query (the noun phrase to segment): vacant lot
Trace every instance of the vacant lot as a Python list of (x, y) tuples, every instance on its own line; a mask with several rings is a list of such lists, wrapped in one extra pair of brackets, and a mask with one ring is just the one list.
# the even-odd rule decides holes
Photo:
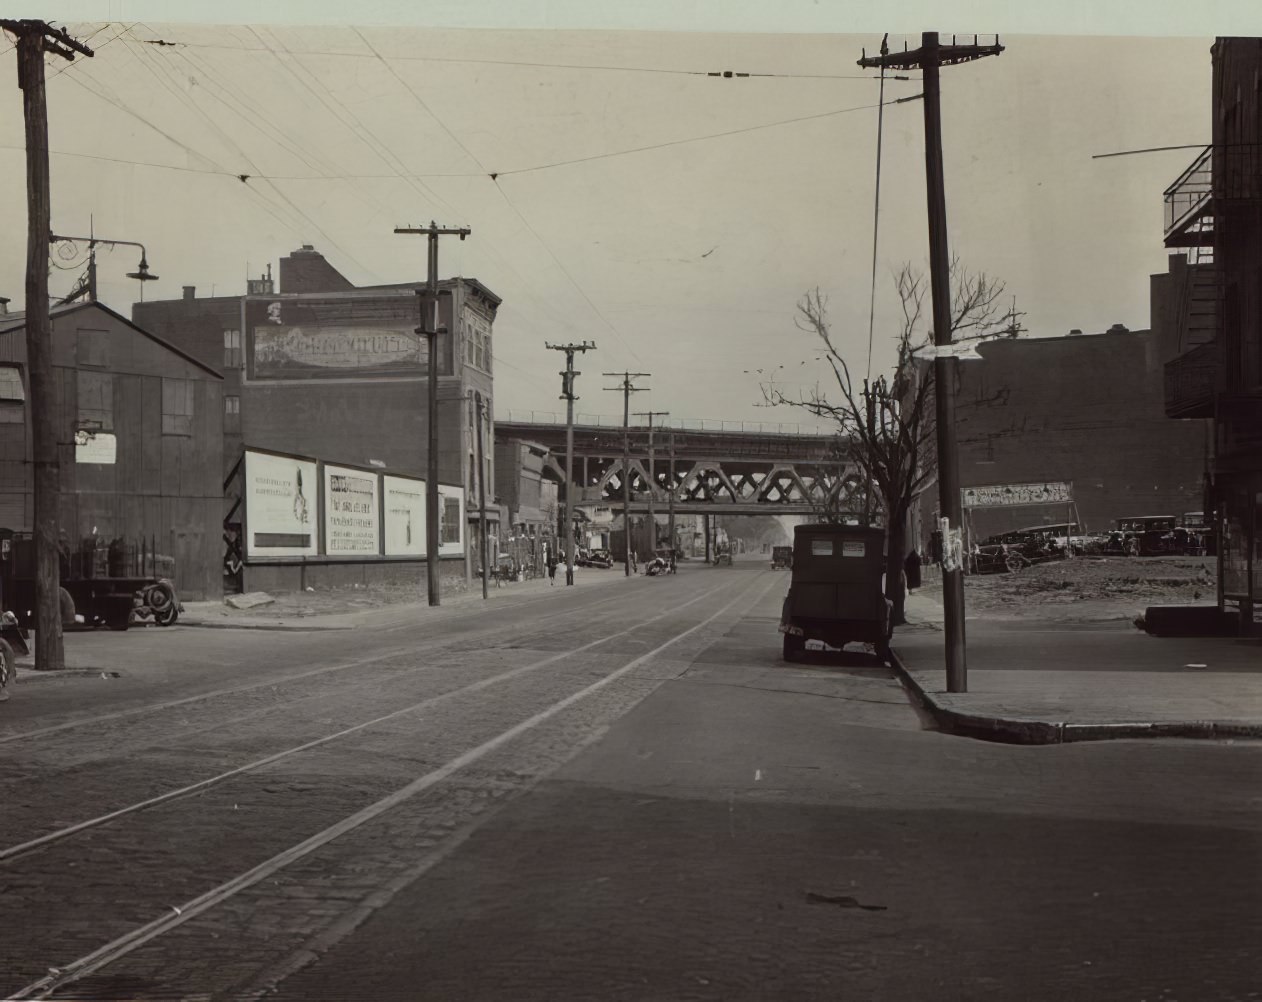
[(1214, 603), (1216, 593), (1215, 560), (1211, 557), (1081, 557), (1035, 565), (1013, 574), (976, 575), (966, 578), (966, 602), (968, 614), (997, 618), (1108, 619), (1135, 617), (1150, 605)]

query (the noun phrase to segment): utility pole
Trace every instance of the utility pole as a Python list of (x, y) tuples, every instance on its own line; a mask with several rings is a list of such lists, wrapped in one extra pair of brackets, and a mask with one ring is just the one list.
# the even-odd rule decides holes
[(675, 500), (676, 487), (675, 476), (675, 442), (674, 431), (672, 427), (669, 431), (669, 466), (668, 519), (668, 532), (672, 553), (676, 549)]
[(438, 257), (438, 239), (440, 235), (458, 235), (462, 241), (472, 232), (467, 228), (442, 228), (432, 221), (428, 228), (395, 227), (395, 234), (426, 234), (428, 238), (428, 275), (425, 289), (417, 291), (421, 323), (414, 332), (427, 338), (428, 344), (428, 426), (426, 496), (427, 581), (428, 603), (431, 607), (440, 605), (439, 550), (440, 546), (438, 472), (438, 371), (437, 334), (448, 332), (439, 326)]
[(631, 530), (629, 504), (630, 500), (629, 401), (631, 392), (643, 392), (647, 389), (632, 387), (631, 380), (635, 378), (647, 378), (651, 375), (647, 373), (632, 373), (623, 371), (625, 373), (602, 373), (606, 377), (624, 377), (621, 385), (614, 387), (605, 387), (607, 391), (622, 392), (624, 396), (623, 461), (622, 469), (624, 533), (625, 548), (624, 557), (624, 576), (631, 576)]
[[(971, 61), (1004, 51), (997, 38), (992, 45), (964, 44), (941, 45), (937, 32), (924, 32), (920, 49), (861, 58), (859, 66), (922, 70), (932, 309), (935, 345), (944, 346), (952, 344), (951, 292), (942, 151), (939, 66)], [(934, 359), (938, 462), (939, 508), (946, 521), (943, 536), (943, 584), (947, 682), (948, 692), (967, 692), (963, 563), (962, 515), (955, 422), (954, 392), (958, 359), (939, 354)]]
[(669, 412), (636, 412), (636, 416), (644, 416), (648, 418), (648, 468), (649, 478), (648, 519), (650, 530), (651, 548), (656, 556), (657, 543), (654, 504), (654, 494), (656, 490), (654, 452), (653, 417), (658, 416), (664, 417), (669, 416)]
[(23, 94), (28, 198), (28, 226), (25, 292), (25, 326), (33, 454), (33, 487), (36, 596), (35, 603), (35, 665), (40, 670), (65, 669), (60, 605), (59, 528), (59, 467), (56, 436), (55, 391), (52, 362), (48, 283), (50, 222), (51, 218), (47, 111), (43, 54), (48, 51), (73, 61), (75, 52), (91, 57), (94, 52), (61, 30), (39, 20), (3, 20), (0, 27), (17, 36), (18, 81)]
[(574, 377), (582, 373), (573, 369), (575, 352), (585, 352), (596, 347), (595, 343), (586, 341), (578, 344), (555, 345), (545, 342), (546, 349), (564, 351), (566, 355), (566, 370), (560, 373), (563, 379), (562, 397), (567, 403), (566, 460), (563, 517), (563, 530), (565, 542), (566, 566), (566, 586), (574, 585), (575, 542), (574, 537), (574, 514), (572, 500), (573, 480), (572, 467), (574, 402), (577, 398), (573, 391)]
[(480, 540), (482, 592), (484, 600), (488, 599), (489, 591), (489, 556), (487, 552), (487, 529), (485, 483), (484, 434), (484, 400), (480, 392), (475, 391), (476, 415), (476, 458), (478, 466), (479, 534)]

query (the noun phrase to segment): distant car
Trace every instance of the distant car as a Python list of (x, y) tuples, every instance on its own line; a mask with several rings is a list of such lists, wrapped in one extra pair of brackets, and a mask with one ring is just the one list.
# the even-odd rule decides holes
[(1165, 554), (1185, 554), (1189, 548), (1187, 531), (1177, 532), (1179, 519), (1172, 515), (1155, 516), (1137, 516), (1118, 519), (1112, 531), (1105, 552), (1133, 556), (1147, 556)]
[(594, 549), (576, 557), (576, 564), (581, 567), (611, 568), (613, 564), (613, 560), (608, 550), (603, 549)]
[(771, 551), (771, 565), (773, 569), (782, 568), (787, 568), (791, 569), (793, 565), (793, 546), (774, 546)]

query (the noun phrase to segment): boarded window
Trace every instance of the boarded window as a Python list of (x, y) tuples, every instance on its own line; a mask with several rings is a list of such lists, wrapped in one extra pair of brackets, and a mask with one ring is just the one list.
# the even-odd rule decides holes
[(193, 380), (163, 378), (162, 383), (162, 435), (191, 437), (193, 433)]
[(25, 402), (24, 386), (20, 368), (15, 365), (0, 365), (0, 401), (10, 401)]
[(77, 353), (76, 359), (79, 366), (106, 368), (109, 364), (109, 345), (108, 332), (104, 330), (84, 329), (77, 329), (76, 349)]
[(440, 544), (459, 543), (461, 526), (460, 521), (461, 503), (459, 498), (446, 497), (442, 499), (442, 514)]
[(113, 431), (113, 374), (79, 370), (77, 374), (77, 407), (79, 427), (87, 430), (106, 431)]

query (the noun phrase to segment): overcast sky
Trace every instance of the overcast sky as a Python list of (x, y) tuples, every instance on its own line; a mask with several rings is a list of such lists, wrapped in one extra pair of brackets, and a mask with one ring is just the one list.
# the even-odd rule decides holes
[[(98, 236), (143, 242), (158, 281), (145, 285), (144, 297), (243, 293), (245, 281), (302, 244), (312, 244), (357, 285), (424, 279), (425, 241), (391, 233), (395, 226), (430, 221), (472, 227), (471, 238), (441, 243), (440, 274), (476, 277), (505, 300), (495, 326), (496, 413), (559, 410), (559, 357), (544, 341), (595, 340), (578, 383), (580, 413), (620, 413), (599, 372), (625, 369), (653, 373), (635, 406), (684, 418), (793, 422), (794, 414), (761, 408), (760, 381), (770, 372), (790, 391), (827, 377), (810, 338), (794, 328), (795, 303), (808, 288), (824, 289), (845, 351), (862, 369), (867, 363), (879, 82), (855, 61), (881, 44), (870, 14), (844, 35), (836, 17), (808, 32), (810, 22), (785, 14), (800, 33), (778, 34), (756, 17), (741, 32), (708, 30), (695, 5), (683, 31), (644, 30), (672, 25), (659, 11), (636, 30), (610, 30), (555, 4), (545, 19), (465, 19), (492, 28), (423, 27), (414, 8), (393, 27), (381, 4), (364, 6), (362, 26), (163, 24), (146, 4), (47, 5), (84, 15), (68, 27), (96, 50), (95, 58), (48, 62), (53, 231)], [(943, 70), (945, 166), (951, 249), (968, 267), (1004, 280), (1033, 337), (1148, 325), (1148, 275), (1165, 269), (1161, 192), (1197, 154), (1191, 149), (1099, 160), (1101, 152), (1208, 142), (1211, 26), (1204, 35), (1172, 38), (1005, 34), (1003, 55)], [(898, 306), (891, 275), (904, 262), (927, 264), (922, 103), (911, 101), (886, 107), (880, 212), (874, 369), (889, 367)], [(0, 168), (12, 193), (24, 189), (22, 110), (11, 48), (0, 57)], [(21, 304), (25, 261), (23, 200), (9, 199), (0, 254), (0, 293)], [(138, 294), (136, 251), (123, 247), (99, 259), (101, 300), (127, 315)], [(55, 256), (50, 291), (65, 295), (82, 260)], [(886, 102), (921, 93), (914, 80), (886, 82)], [(452, 6), (434, 5), (430, 23), (452, 23)], [(202, 18), (246, 18), (227, 3)], [(760, 75), (736, 80), (705, 76), (721, 69)], [(327, 20), (327, 5), (307, 5), (309, 21)]]

